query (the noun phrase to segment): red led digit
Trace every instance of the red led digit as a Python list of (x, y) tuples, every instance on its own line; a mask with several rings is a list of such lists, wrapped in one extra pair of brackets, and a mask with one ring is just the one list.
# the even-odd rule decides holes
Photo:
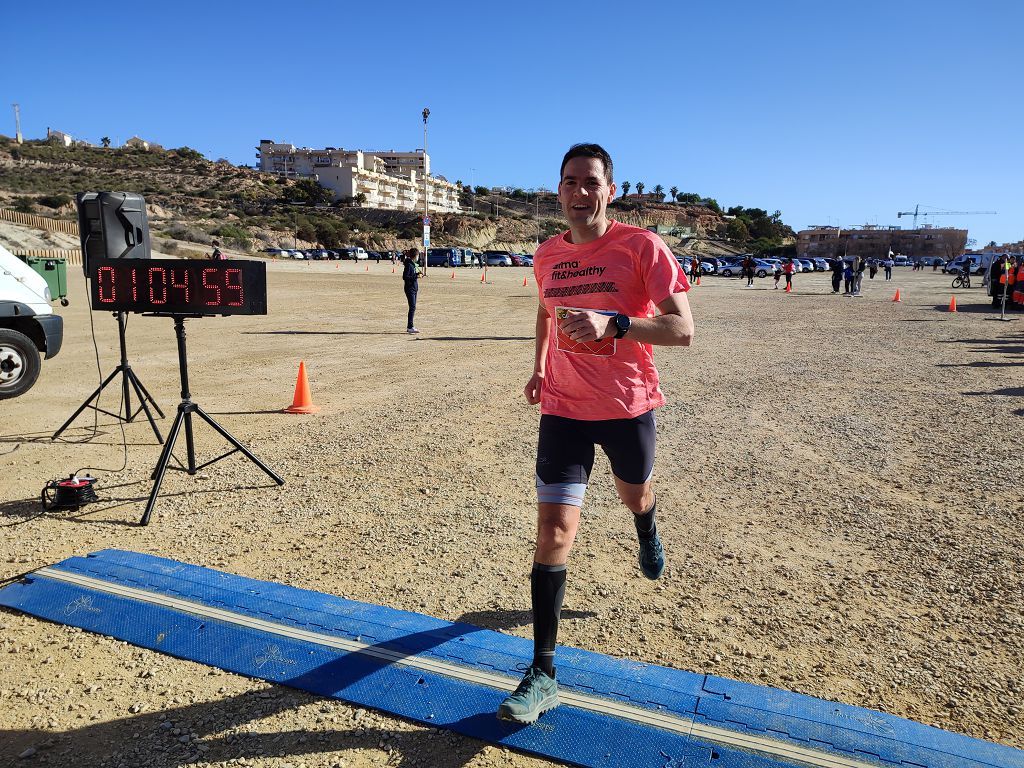
[[(102, 303), (114, 303), (116, 300), (115, 271), (113, 267), (100, 267), (97, 276), (97, 281), (99, 300)], [(106, 274), (109, 278), (108, 285), (104, 285), (104, 277)]]
[[(167, 303), (167, 283), (166, 268), (149, 268), (149, 296), (151, 304), (163, 304)], [(160, 283), (159, 287), (161, 294), (159, 298), (157, 297), (154, 284), (154, 278), (158, 272)]]
[[(235, 268), (230, 268), (225, 271), (225, 289), (229, 289), (237, 292), (237, 300), (227, 302), (227, 306), (243, 306), (244, 291), (242, 283), (241, 269)], [(237, 279), (237, 285), (232, 282), (232, 278)]]
[(134, 267), (131, 270), (131, 278), (132, 298), (133, 302), (138, 302), (138, 292), (137, 271)]
[(171, 288), (184, 289), (184, 303), (188, 304), (190, 299), (189, 280), (189, 272), (187, 268), (180, 269), (184, 276), (181, 282), (175, 281), (176, 268), (171, 268)]
[(202, 274), (202, 284), (204, 289), (210, 290), (214, 291), (215, 297), (212, 301), (206, 298), (209, 294), (204, 291), (204, 306), (221, 306), (221, 289), (215, 282), (211, 284), (208, 279), (209, 274), (217, 275), (220, 270), (213, 268), (204, 268)]

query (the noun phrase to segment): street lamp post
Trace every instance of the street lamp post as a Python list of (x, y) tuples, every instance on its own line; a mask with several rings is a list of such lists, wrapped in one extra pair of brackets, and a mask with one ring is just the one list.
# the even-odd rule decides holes
[(422, 112), (424, 139), (424, 146), (423, 150), (424, 158), (424, 203), (423, 234), (424, 264), (423, 268), (424, 276), (426, 275), (428, 263), (428, 254), (430, 239), (430, 226), (428, 196), (428, 157), (427, 134), (428, 119), (430, 112), (428, 108), (424, 108)]

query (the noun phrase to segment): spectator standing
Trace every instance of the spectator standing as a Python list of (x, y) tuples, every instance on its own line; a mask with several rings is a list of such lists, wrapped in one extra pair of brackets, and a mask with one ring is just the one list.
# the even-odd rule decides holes
[(871, 259), (869, 263), (869, 279), (873, 280), (877, 273), (878, 269), (878, 259)]
[(861, 294), (863, 275), (866, 268), (866, 261), (863, 257), (857, 256), (854, 264), (853, 287), (852, 296), (860, 296)]
[(753, 282), (755, 274), (755, 263), (753, 257), (747, 254), (742, 263), (744, 275), (747, 279), (746, 287), (753, 287)]
[(419, 331), (414, 324), (414, 317), (417, 305), (418, 291), (418, 279), (423, 274), (418, 265), (419, 250), (414, 247), (404, 252), (403, 263), (404, 263), (403, 274), (404, 290), (408, 305), (407, 333), (416, 335)]
[(774, 287), (776, 290), (779, 288), (779, 284), (782, 274), (781, 265), (777, 264), (775, 266), (773, 275), (774, 279)]
[(892, 270), (894, 265), (894, 261), (890, 251), (890, 254), (883, 263), (885, 278), (886, 281), (890, 281), (892, 278)]
[(844, 295), (848, 296), (852, 294), (853, 275), (854, 274), (852, 262), (843, 259)]
[(839, 258), (834, 258), (831, 265), (832, 275), (832, 294), (838, 294), (843, 277), (844, 263), (843, 259)]
[(786, 290), (789, 291), (792, 289), (792, 280), (795, 269), (795, 265), (792, 257), (788, 258), (783, 266), (783, 270), (786, 281)]
[(220, 249), (218, 240), (213, 240), (212, 243), (213, 247), (213, 251), (210, 256), (210, 260), (226, 260), (226, 257)]

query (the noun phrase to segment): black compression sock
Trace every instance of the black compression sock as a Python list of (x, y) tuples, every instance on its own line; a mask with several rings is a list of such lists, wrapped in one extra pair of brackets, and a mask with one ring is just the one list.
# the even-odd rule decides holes
[(656, 535), (656, 525), (655, 516), (657, 503), (655, 498), (648, 512), (641, 514), (634, 514), (634, 522), (638, 536), (642, 540), (649, 540)]
[(565, 589), (567, 574), (566, 565), (546, 565), (535, 562), (531, 573), (531, 597), (534, 626), (534, 654), (533, 665), (544, 671), (547, 675), (554, 677), (554, 659), (558, 625)]

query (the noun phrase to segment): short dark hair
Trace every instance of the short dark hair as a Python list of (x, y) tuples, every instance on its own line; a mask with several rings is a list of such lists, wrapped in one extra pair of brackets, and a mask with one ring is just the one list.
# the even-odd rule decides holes
[(598, 144), (590, 143), (582, 143), (571, 146), (564, 156), (560, 168), (560, 180), (562, 178), (566, 164), (572, 159), (578, 157), (595, 158), (601, 160), (605, 170), (605, 176), (608, 183), (611, 184), (613, 180), (613, 165), (612, 160), (608, 152)]

